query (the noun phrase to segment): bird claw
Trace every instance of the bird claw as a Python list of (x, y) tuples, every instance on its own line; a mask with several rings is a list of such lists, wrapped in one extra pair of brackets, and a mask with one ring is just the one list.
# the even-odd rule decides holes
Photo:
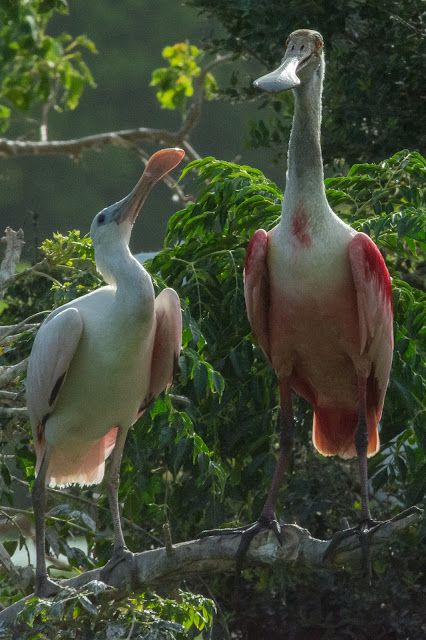
[(50, 579), (47, 575), (37, 576), (36, 574), (35, 579), (35, 596), (42, 598), (49, 598), (57, 595), (61, 590), (61, 586), (56, 583)]
[(335, 533), (328, 546), (323, 556), (323, 561), (329, 560), (334, 554), (341, 541), (353, 535), (357, 535), (361, 549), (362, 557), (362, 566), (363, 572), (367, 579), (370, 586), (371, 584), (372, 573), (371, 564), (371, 559), (370, 546), (371, 536), (377, 531), (385, 525), (405, 518), (414, 513), (418, 512), (418, 507), (410, 507), (390, 519), (382, 521), (375, 521), (370, 518), (362, 520), (356, 527), (350, 528), (346, 527), (347, 519), (344, 525), (344, 529)]
[(111, 558), (101, 570), (99, 576), (101, 581), (108, 584), (110, 581), (111, 575), (117, 565), (123, 562), (130, 563), (131, 565), (131, 569), (133, 572), (135, 558), (134, 554), (126, 547), (120, 547), (114, 550)]
[(255, 536), (263, 530), (271, 530), (274, 534), (280, 545), (282, 545), (281, 528), (274, 514), (272, 518), (261, 516), (259, 518), (256, 522), (243, 528), (240, 542), (236, 556), (236, 569), (237, 575), (241, 574), (243, 567), (243, 562), (251, 542)]
[(257, 521), (249, 525), (224, 529), (220, 529), (204, 530), (199, 534), (199, 538), (217, 535), (241, 535), (241, 539), (236, 554), (236, 571), (238, 577), (241, 574), (245, 557), (251, 542), (256, 535), (263, 530), (272, 530), (280, 545), (282, 544), (281, 532), (281, 528), (274, 513), (272, 516), (261, 515)]

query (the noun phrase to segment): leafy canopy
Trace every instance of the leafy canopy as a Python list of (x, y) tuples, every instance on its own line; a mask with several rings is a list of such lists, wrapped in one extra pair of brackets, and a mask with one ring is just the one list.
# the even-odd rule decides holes
[(37, 103), (49, 104), (57, 110), (64, 108), (73, 109), (77, 106), (85, 86), (95, 86), (91, 73), (82, 56), (82, 48), (96, 53), (95, 44), (83, 34), (73, 39), (67, 32), (55, 37), (46, 34), (47, 23), (55, 12), (68, 13), (68, 6), (66, 0), (27, 0), (23, 2), (5, 0), (0, 7), (0, 131), (5, 131), (9, 126), (13, 108), (27, 113)]
[[(423, 72), (426, 62), (426, 49), (424, 5), (423, 0), (407, 0), (403, 4), (388, 0), (377, 3), (366, 0), (307, 0), (302, 3), (298, 0), (260, 0), (254, 3), (246, 0), (187, 0), (187, 4), (199, 10), (208, 18), (216, 18), (224, 30), (205, 38), (204, 47), (208, 50), (233, 53), (237, 56), (259, 61), (264, 65), (258, 75), (276, 67), (284, 54), (286, 37), (297, 28), (310, 28), (320, 31), (324, 37), (327, 62), (324, 95), (323, 128), (324, 132), (323, 151), (327, 163), (334, 159), (345, 158), (349, 163), (371, 160), (376, 161), (393, 153), (397, 148), (426, 149), (426, 112), (423, 98)], [(252, 141), (254, 145), (280, 146), (288, 137), (292, 107), (290, 98), (284, 94), (280, 98), (258, 97), (261, 107), (272, 106), (252, 127)], [(223, 94), (234, 100), (252, 99), (260, 93), (247, 84), (247, 63), (242, 78), (234, 74)]]

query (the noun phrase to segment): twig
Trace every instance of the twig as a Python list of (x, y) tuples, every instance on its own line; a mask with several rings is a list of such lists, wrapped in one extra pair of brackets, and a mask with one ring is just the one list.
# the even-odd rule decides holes
[(19, 263), (23, 245), (25, 244), (23, 238), (23, 232), (21, 228), (16, 232), (9, 227), (6, 227), (5, 234), (1, 239), (2, 242), (6, 243), (5, 255), (0, 267), (0, 291), (6, 287), (8, 282), (14, 277), (18, 263)]
[(0, 334), (0, 342), (7, 337), (13, 333), (18, 334), (26, 330), (30, 330), (39, 326), (39, 324), (29, 324), (29, 320), (30, 321), (42, 315), (48, 314), (52, 310), (44, 310), (28, 317), (19, 323), (15, 325), (11, 325), (3, 327), (4, 332)]
[(0, 407), (0, 418), (11, 418), (15, 417), (22, 418), (28, 418), (28, 411), (26, 408), (10, 407)]
[[(94, 508), (104, 511), (111, 512), (108, 508), (102, 506), (95, 502), (80, 495), (70, 493), (63, 489), (58, 489), (47, 486), (46, 488), (48, 492), (62, 498), (68, 498)], [(121, 519), (124, 524), (144, 535), (149, 538), (155, 543), (160, 546), (165, 545), (162, 539), (153, 535), (147, 530), (128, 519), (122, 516)], [(29, 490), (29, 482), (28, 482), (11, 474), (12, 481), (27, 487)]]
[(225, 54), (227, 55), (218, 56), (205, 66), (201, 71), (199, 76), (194, 81), (194, 90), (192, 103), (187, 115), (179, 132), (183, 139), (187, 137), (190, 132), (197, 126), (200, 118), (204, 92), (204, 80), (211, 69), (218, 65), (231, 60), (233, 58), (233, 54)]
[(0, 509), (0, 512), (8, 521), (12, 523), (14, 527), (18, 530), (20, 538), (22, 541), (26, 551), (27, 555), (28, 565), (30, 565), (31, 561), (29, 549), (27, 544), (25, 535), (18, 523), (16, 522), (16, 518), (13, 517), (8, 514), (2, 509)]
[(11, 402), (15, 401), (19, 393), (1, 390), (0, 391), (0, 400), (6, 401), (7, 402)]
[(47, 274), (41, 274), (37, 271), (41, 268), (45, 267), (48, 263), (47, 259), (45, 258), (39, 262), (35, 265), (12, 275), (7, 279), (0, 283), (0, 290), (6, 289), (17, 280), (24, 277), (32, 272), (38, 272), (38, 275), (42, 275), (44, 276)]
[(42, 119), (40, 129), (40, 135), (41, 141), (46, 142), (48, 139), (48, 115), (51, 108), (55, 105), (57, 98), (59, 90), (60, 84), (60, 77), (58, 73), (56, 76), (54, 85), (51, 91), (47, 101), (43, 106), (42, 113)]
[(6, 368), (6, 369), (0, 376), (0, 389), (5, 387), (9, 384), (18, 376), (26, 370), (28, 361), (28, 357), (23, 360), (15, 365)]

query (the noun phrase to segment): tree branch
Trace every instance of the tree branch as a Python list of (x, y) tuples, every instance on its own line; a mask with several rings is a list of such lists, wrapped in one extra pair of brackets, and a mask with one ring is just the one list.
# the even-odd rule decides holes
[(22, 407), (0, 407), (0, 418), (11, 418), (15, 417), (25, 419), (27, 419), (29, 414), (27, 409)]
[(0, 375), (0, 389), (4, 388), (9, 384), (17, 377), (27, 369), (28, 358), (26, 358), (14, 366), (6, 367), (4, 371)]
[(227, 54), (221, 56), (219, 55), (215, 58), (202, 69), (199, 76), (194, 81), (194, 88), (193, 101), (181, 128), (179, 134), (186, 138), (189, 134), (198, 124), (201, 114), (204, 91), (204, 80), (211, 69), (218, 65), (233, 59), (233, 54)]
[(95, 134), (75, 139), (58, 141), (46, 140), (38, 141), (10, 140), (6, 138), (0, 138), (0, 157), (14, 157), (28, 155), (57, 155), (66, 154), (77, 160), (85, 150), (100, 150), (106, 146), (124, 146), (138, 142), (151, 142), (159, 146), (169, 145), (182, 147), (190, 160), (199, 159), (198, 155), (189, 143), (188, 138), (190, 134), (198, 124), (202, 106), (204, 82), (205, 77), (212, 68), (231, 59), (233, 54), (218, 56), (207, 64), (201, 71), (200, 75), (194, 83), (194, 98), (190, 109), (180, 129), (174, 132), (163, 129), (144, 127)]
[[(235, 559), (240, 540), (240, 534), (233, 535), (216, 535), (157, 549), (135, 554), (133, 563), (129, 566), (128, 562), (117, 563), (111, 571), (108, 583), (119, 591), (115, 593), (115, 598), (130, 589), (137, 592), (169, 585), (194, 576), (203, 576), (235, 571)], [(252, 567), (270, 566), (285, 572), (286, 567), (297, 562), (311, 569), (327, 566), (336, 567), (346, 564), (359, 565), (361, 550), (357, 536), (351, 536), (339, 542), (332, 557), (324, 564), (324, 554), (332, 541), (314, 539), (308, 531), (294, 524), (283, 524), (282, 529), (282, 546), (278, 542), (273, 533), (266, 531), (259, 534), (253, 539), (246, 556), (246, 565)], [(406, 528), (422, 519), (423, 511), (415, 506), (388, 522), (372, 534), (371, 546), (388, 545), (391, 535)], [(93, 580), (101, 580), (101, 568), (81, 574), (63, 582), (64, 587), (79, 589)], [(13, 623), (16, 616), (23, 608), (30, 595), (12, 605), (0, 613), (0, 622)]]
[[(0, 240), (6, 244), (5, 256), (0, 266), (0, 291), (8, 286), (8, 284), (16, 274), (16, 269), (19, 262), (24, 242), (22, 229), (20, 229), (16, 232), (9, 227), (6, 227), (5, 234)], [(0, 292), (0, 298), (2, 297)]]
[(141, 127), (140, 128), (95, 134), (76, 139), (61, 141), (33, 141), (11, 140), (0, 137), (0, 157), (13, 157), (25, 155), (54, 155), (67, 154), (77, 159), (86, 149), (99, 150), (106, 146), (122, 146), (125, 142), (146, 141), (153, 142), (159, 145), (166, 144), (177, 146), (181, 141), (180, 133), (159, 129)]

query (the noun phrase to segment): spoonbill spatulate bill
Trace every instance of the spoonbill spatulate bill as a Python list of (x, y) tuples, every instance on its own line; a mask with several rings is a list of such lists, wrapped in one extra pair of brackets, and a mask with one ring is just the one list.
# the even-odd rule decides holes
[(46, 486), (89, 485), (101, 482), (104, 475), (105, 460), (111, 454), (107, 488), (114, 529), (114, 550), (110, 566), (131, 553), (126, 549), (121, 526), (118, 502), (119, 469), (127, 431), (152, 400), (171, 383), (181, 345), (182, 324), (179, 297), (173, 289), (166, 288), (155, 298), (151, 277), (131, 253), (128, 246), (134, 222), (152, 186), (179, 164), (185, 153), (179, 149), (162, 149), (150, 158), (138, 183), (129, 195), (98, 213), (92, 223), (90, 233), (94, 247), (96, 265), (107, 285), (60, 307), (48, 316), (37, 334), (29, 360), (27, 378), (27, 402), (37, 457), (36, 478), (33, 486), (32, 495), (35, 516), (37, 557), (35, 587), (37, 596), (47, 596), (58, 590), (58, 586), (47, 577), (45, 553), (45, 528)]
[(252, 538), (262, 529), (271, 528), (279, 538), (280, 530), (275, 513), (277, 498), (286, 468), (293, 435), (292, 391), (298, 393), (314, 406), (313, 443), (324, 456), (337, 455), (347, 459), (358, 455), (360, 472), (362, 505), (359, 532), (365, 566), (369, 565), (369, 535), (375, 524), (371, 517), (368, 499), (367, 458), (379, 449), (378, 423), (380, 419), (392, 361), (393, 343), (393, 320), (391, 280), (383, 258), (370, 238), (347, 225), (332, 211), (326, 199), (320, 142), (321, 100), (324, 71), (323, 38), (318, 32), (304, 29), (295, 31), (289, 36), (285, 55), (279, 68), (255, 81), (257, 89), (269, 92), (293, 90), (295, 105), (288, 154), (288, 169), (281, 217), (277, 226), (268, 232), (261, 229), (254, 233), (248, 247), (245, 266), (245, 297), (248, 316), (253, 333), (276, 373), (280, 392), (280, 453), (270, 490), (258, 521), (243, 531), (239, 552), (239, 567)]

